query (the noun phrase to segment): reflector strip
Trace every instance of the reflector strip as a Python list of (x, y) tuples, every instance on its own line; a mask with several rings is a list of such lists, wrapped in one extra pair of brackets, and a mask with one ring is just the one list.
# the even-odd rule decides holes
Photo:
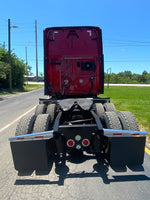
[(116, 136), (127, 137), (133, 137), (138, 135), (140, 137), (148, 135), (147, 134), (147, 132), (140, 131), (126, 130), (122, 130), (108, 129), (103, 129), (104, 132), (104, 136), (111, 137), (116, 137), (114, 136), (118, 137)]
[(33, 137), (37, 139), (38, 138), (43, 138), (43, 136), (37, 136)]
[(17, 138), (17, 140), (23, 140), (25, 138), (23, 137), (19, 137), (21, 138)]
[(30, 134), (22, 135), (11, 137), (8, 138), (10, 142), (16, 142), (29, 141), (40, 140), (44, 140), (49, 139), (53, 137), (53, 131), (44, 131), (46, 132), (34, 133)]
[(132, 133), (132, 135), (141, 135), (138, 133)]

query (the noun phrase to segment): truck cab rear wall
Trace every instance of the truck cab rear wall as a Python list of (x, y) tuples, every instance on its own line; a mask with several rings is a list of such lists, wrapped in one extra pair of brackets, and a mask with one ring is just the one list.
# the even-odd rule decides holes
[(103, 63), (103, 55), (101, 33), (101, 29), (97, 27), (62, 27), (60, 28), (49, 28), (45, 29), (44, 33), (45, 69), (45, 94), (53, 96), (61, 95), (65, 95), (98, 94), (103, 93), (104, 74)]

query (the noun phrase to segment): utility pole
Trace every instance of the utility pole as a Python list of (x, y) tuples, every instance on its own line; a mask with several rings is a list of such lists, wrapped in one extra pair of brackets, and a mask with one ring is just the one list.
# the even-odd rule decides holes
[(26, 62), (26, 75), (27, 85), (28, 83), (28, 64), (27, 53), (27, 49), (28, 45), (32, 42), (29, 41), (27, 45), (26, 44), (25, 48)]
[(109, 84), (111, 71), (111, 68), (108, 68), (107, 71), (107, 76), (108, 80), (107, 84), (107, 88), (109, 88)]
[(27, 44), (25, 47), (26, 60), (26, 74), (27, 78), (26, 76), (27, 83), (28, 85), (28, 71), (27, 67), (28, 63), (27, 58)]
[(38, 81), (38, 57), (37, 44), (37, 20), (35, 20), (35, 36), (36, 50), (36, 81)]
[(11, 58), (11, 28), (18, 28), (18, 26), (11, 26), (10, 23), (10, 19), (8, 19), (8, 47), (9, 61), (9, 88), (11, 93), (12, 91), (12, 73)]
[(9, 59), (9, 88), (11, 93), (12, 91), (12, 74), (11, 61), (11, 43), (10, 30), (11, 26), (10, 28), (10, 19), (8, 19), (8, 45)]

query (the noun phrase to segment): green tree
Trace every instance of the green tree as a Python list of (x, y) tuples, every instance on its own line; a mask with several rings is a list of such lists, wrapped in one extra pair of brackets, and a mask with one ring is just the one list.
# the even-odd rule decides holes
[(7, 63), (0, 61), (0, 79), (4, 79), (4, 81), (7, 77), (7, 75), (9, 71), (9, 65)]
[(141, 78), (141, 80), (140, 81), (144, 83), (148, 80), (147, 77), (148, 72), (147, 71), (143, 71)]
[(0, 88), (6, 88), (9, 83), (8, 84), (9, 74), (9, 64), (8, 64), (4, 62), (0, 61)]
[[(11, 56), (11, 60), (12, 78), (12, 87), (15, 88), (23, 88), (24, 83), (25, 79), (24, 76), (26, 72), (25, 70), (26, 68), (24, 61), (18, 58), (15, 54), (16, 53), (12, 53)], [(9, 88), (9, 72), (10, 68), (9, 66), (8, 51), (5, 50), (4, 46), (1, 46), (0, 49), (0, 87), (3, 88)], [(31, 71), (31, 67), (30, 66), (28, 67), (29, 71)]]

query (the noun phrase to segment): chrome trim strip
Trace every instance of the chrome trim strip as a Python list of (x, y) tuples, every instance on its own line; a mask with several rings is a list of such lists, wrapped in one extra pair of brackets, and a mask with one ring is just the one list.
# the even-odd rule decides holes
[[(30, 134), (22, 135), (10, 137), (7, 139), (11, 142), (15, 142), (24, 141), (29, 141), (40, 140), (44, 140), (49, 139), (53, 137), (53, 131), (46, 131), (44, 132), (34, 133)], [(25, 139), (20, 139), (23, 138)]]

